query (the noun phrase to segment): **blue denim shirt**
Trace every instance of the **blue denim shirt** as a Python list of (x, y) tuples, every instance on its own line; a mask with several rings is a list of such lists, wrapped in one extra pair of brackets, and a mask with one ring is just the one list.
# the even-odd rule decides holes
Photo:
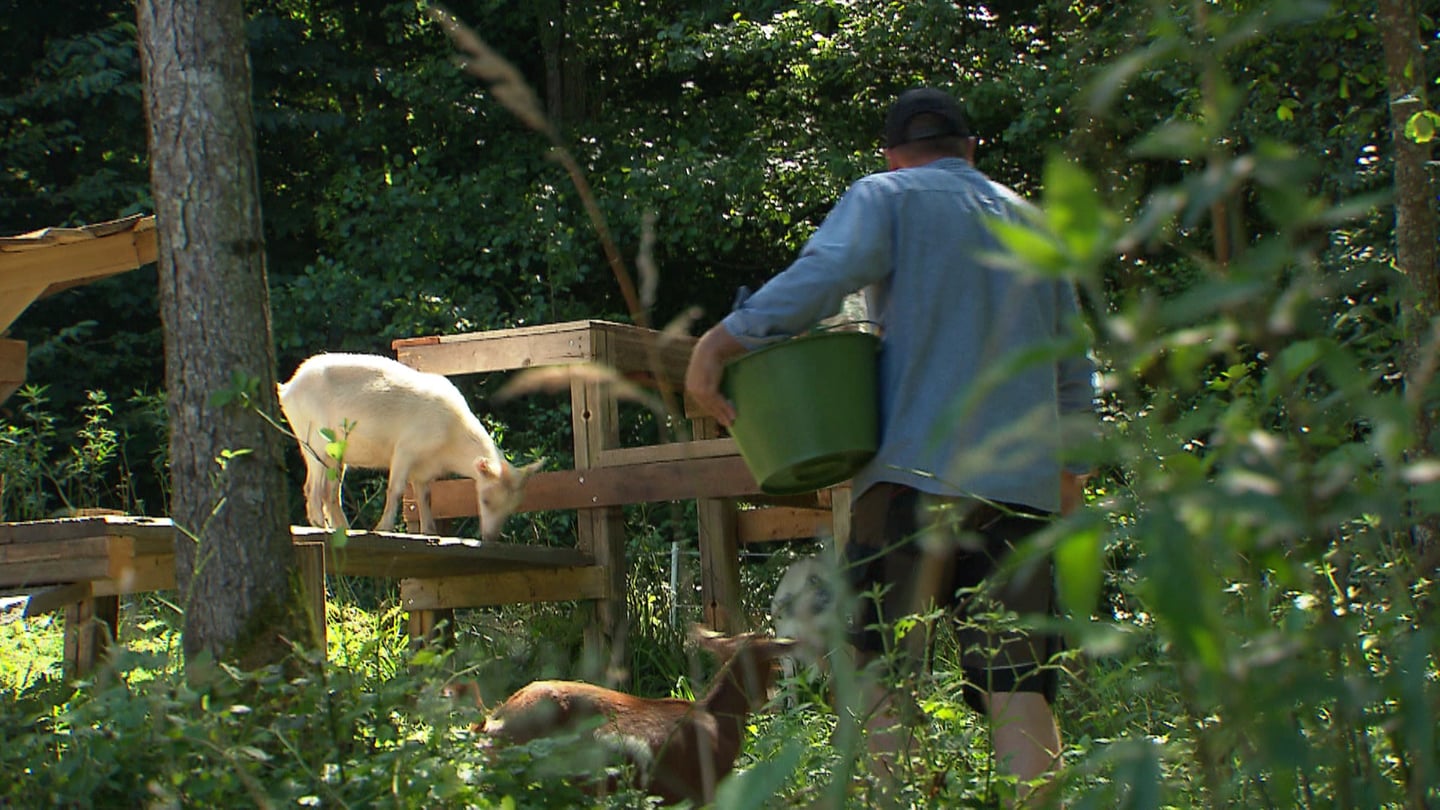
[(766, 283), (721, 322), (749, 350), (800, 334), (839, 310), (845, 295), (864, 288), (871, 319), (879, 323), (883, 337), (879, 372), (881, 441), (877, 456), (852, 479), (856, 498), (877, 481), (895, 482), (936, 494), (979, 497), (1053, 512), (1058, 510), (1063, 414), (1092, 414), (1093, 367), (1082, 349), (1056, 361), (1046, 347), (1072, 339), (1079, 328), (1075, 292), (1071, 283), (999, 267), (987, 258), (1001, 247), (986, 225), (990, 216), (1016, 220), (1025, 201), (960, 158), (945, 158), (924, 166), (864, 176), (847, 190), (793, 264)]

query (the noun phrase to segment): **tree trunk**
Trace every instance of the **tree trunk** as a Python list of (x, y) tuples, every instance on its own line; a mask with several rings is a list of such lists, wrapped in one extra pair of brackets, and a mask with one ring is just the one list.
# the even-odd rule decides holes
[(581, 13), (569, 0), (549, 0), (535, 5), (546, 74), (545, 91), (546, 113), (556, 127), (562, 131), (586, 120), (590, 113), (590, 81), (588, 67), (575, 42), (568, 23), (569, 15)]
[[(1426, 167), (1430, 151), (1429, 144), (1417, 143), (1405, 135), (1405, 125), (1413, 114), (1427, 109), (1425, 59), (1421, 48), (1417, 12), (1412, 0), (1382, 0), (1378, 5), (1378, 22), (1382, 38), (1391, 110), (1396, 222), (1396, 264), (1410, 290), (1402, 299), (1407, 396), (1416, 410), (1416, 446), (1420, 457), (1433, 456), (1436, 419), (1432, 403), (1424, 396), (1437, 368), (1435, 352), (1440, 351), (1440, 333), (1432, 319), (1440, 309), (1440, 274), (1437, 270), (1437, 221)], [(1415, 525), (1415, 537), (1425, 569), (1435, 566), (1440, 519), (1432, 518)]]
[[(159, 299), (164, 330), (172, 486), (171, 514), (177, 528), (177, 579), (185, 611), (183, 645), (189, 669), (203, 652), (249, 669), (282, 660), (287, 653), (286, 638), (307, 643), (313, 638), (296, 578), (289, 528), (288, 485), (283, 471), (287, 443), (245, 401), (267, 413), (278, 413), (248, 60), (242, 0), (140, 0), (138, 18), (159, 251)], [(247, 396), (223, 396), (240, 388)]]

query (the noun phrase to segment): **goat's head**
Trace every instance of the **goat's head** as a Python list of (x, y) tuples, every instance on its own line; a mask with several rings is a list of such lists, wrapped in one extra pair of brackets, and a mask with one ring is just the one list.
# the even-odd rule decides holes
[(842, 589), (837, 572), (821, 556), (802, 558), (788, 568), (778, 584), (770, 606), (776, 635), (798, 642), (792, 657), (804, 665), (818, 664), (833, 646), (843, 638), (845, 617), (841, 607), (840, 593)]
[(480, 457), (475, 461), (477, 495), (482, 538), (493, 540), (499, 537), (504, 522), (522, 503), (526, 480), (541, 468), (547, 459), (543, 458), (522, 467), (515, 467), (503, 459)]
[(788, 639), (776, 638), (766, 633), (744, 633), (728, 636), (698, 625), (691, 626), (691, 636), (698, 646), (715, 656), (723, 665), (716, 678), (717, 685), (728, 676), (733, 676), (743, 688), (752, 711), (765, 702), (776, 662), (794, 647), (795, 641)]

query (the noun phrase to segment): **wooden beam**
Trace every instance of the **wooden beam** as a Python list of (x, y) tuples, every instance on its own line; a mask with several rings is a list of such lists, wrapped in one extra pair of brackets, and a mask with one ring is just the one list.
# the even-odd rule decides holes
[(326, 649), (327, 640), (325, 542), (295, 542), (292, 547), (300, 586), (302, 590), (301, 597), (307, 608), (312, 642), (318, 646), (314, 648), (323, 654)]
[(41, 545), (0, 546), (0, 587), (25, 586), (37, 587), (106, 578), (110, 572), (107, 537), (47, 542)]
[(12, 543), (25, 543), (107, 536), (128, 536), (173, 543), (174, 529), (172, 522), (167, 518), (108, 515), (0, 523), (0, 547)]
[(594, 358), (589, 322), (582, 321), (536, 327), (525, 327), (470, 334), (394, 340), (392, 344), (398, 360), (419, 370), (448, 375), (498, 372), (542, 366), (587, 362)]
[[(712, 629), (733, 635), (746, 629), (739, 572), (739, 535), (735, 501), (731, 498), (702, 497), (697, 499), (698, 549), (700, 553), (702, 614), (705, 624)], [(718, 438), (720, 429), (715, 421), (709, 418), (692, 421), (692, 432), (698, 440), (712, 440)]]
[(521, 603), (569, 601), (602, 599), (611, 596), (607, 589), (608, 574), (599, 565), (571, 568), (526, 570), (467, 576), (418, 579), (414, 578), (401, 579), (401, 606), (408, 611), (490, 606)]
[(129, 271), (155, 260), (155, 231), (129, 232), (108, 236), (47, 243), (23, 250), (0, 250), (0, 293), (30, 288), (41, 282), (48, 286), (83, 280), (94, 280)]
[(106, 578), (93, 581), (93, 585), (96, 595), (116, 595), (151, 592), (176, 588), (174, 555), (172, 551), (164, 554), (141, 555), (123, 559), (112, 558), (111, 565)]
[[(702, 497), (735, 497), (760, 495), (760, 488), (740, 457), (718, 457), (680, 460), (633, 466), (592, 468), (583, 470), (537, 473), (528, 480), (519, 512), (590, 508), (642, 503), (686, 500)], [(433, 483), (431, 490), (432, 511), (437, 518), (474, 516), (476, 512), (474, 484), (467, 479), (447, 479)], [(407, 519), (415, 507), (412, 501), (405, 504)]]
[[(577, 549), (503, 543), (466, 538), (353, 531), (347, 533), (343, 546), (327, 540), (327, 564), (329, 572), (357, 576), (399, 578), (470, 574), (524, 568), (587, 565), (592, 558)], [(327, 539), (330, 533), (326, 530), (295, 526), (292, 530), (298, 541)]]
[(822, 536), (831, 533), (833, 519), (830, 511), (826, 510), (779, 507), (739, 510), (737, 517), (739, 542), (743, 544)]
[(682, 380), (696, 338), (686, 336), (674, 336), (632, 325), (596, 320), (585, 320), (464, 334), (399, 339), (392, 342), (392, 348), (401, 362), (421, 370), (450, 375), (511, 371), (536, 367), (600, 361), (632, 379), (654, 383), (658, 377), (675, 384)]
[(7, 338), (0, 338), (0, 402), (4, 402), (24, 384), (27, 378), (27, 366), (28, 346), (26, 342)]
[(720, 438), (680, 442), (673, 442), (650, 446), (601, 450), (596, 466), (604, 467), (637, 465), (703, 458), (738, 457), (740, 452), (732, 438)]
[(64, 627), (64, 648), (63, 657), (67, 676), (73, 678), (82, 677), (94, 671), (116, 636), (119, 620), (119, 599), (113, 596), (96, 597), (92, 596), (67, 606)]
[(24, 617), (31, 618), (56, 610), (67, 608), (72, 605), (92, 598), (91, 582), (79, 582), (47, 588), (29, 595), (23, 613)]
[(447, 646), (453, 649), (455, 640), (454, 611), (449, 609), (437, 610), (416, 609), (407, 611), (407, 634), (410, 640), (410, 650), (415, 651), (427, 646)]

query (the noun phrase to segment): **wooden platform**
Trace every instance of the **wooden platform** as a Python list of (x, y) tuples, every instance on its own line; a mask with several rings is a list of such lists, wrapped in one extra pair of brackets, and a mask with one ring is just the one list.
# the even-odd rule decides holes
[[(300, 567), (316, 580), (309, 583), (323, 634), (324, 574), (400, 579), (402, 604), (411, 614), (412, 635), (424, 636), (435, 623), (427, 614), (462, 604), (466, 606), (609, 598), (604, 573), (589, 555), (572, 548), (551, 548), (459, 538), (351, 530), (338, 545), (333, 531), (292, 526), (296, 549), (315, 553), (316, 563)], [(175, 589), (175, 529), (170, 519), (107, 515), (0, 524), (0, 592), (27, 595), (26, 616), (65, 609), (67, 666), (75, 672), (87, 672), (104, 646), (104, 634), (114, 632), (120, 595)], [(487, 587), (480, 593), (469, 583), (482, 576)], [(109, 626), (94, 628), (96, 618)]]

